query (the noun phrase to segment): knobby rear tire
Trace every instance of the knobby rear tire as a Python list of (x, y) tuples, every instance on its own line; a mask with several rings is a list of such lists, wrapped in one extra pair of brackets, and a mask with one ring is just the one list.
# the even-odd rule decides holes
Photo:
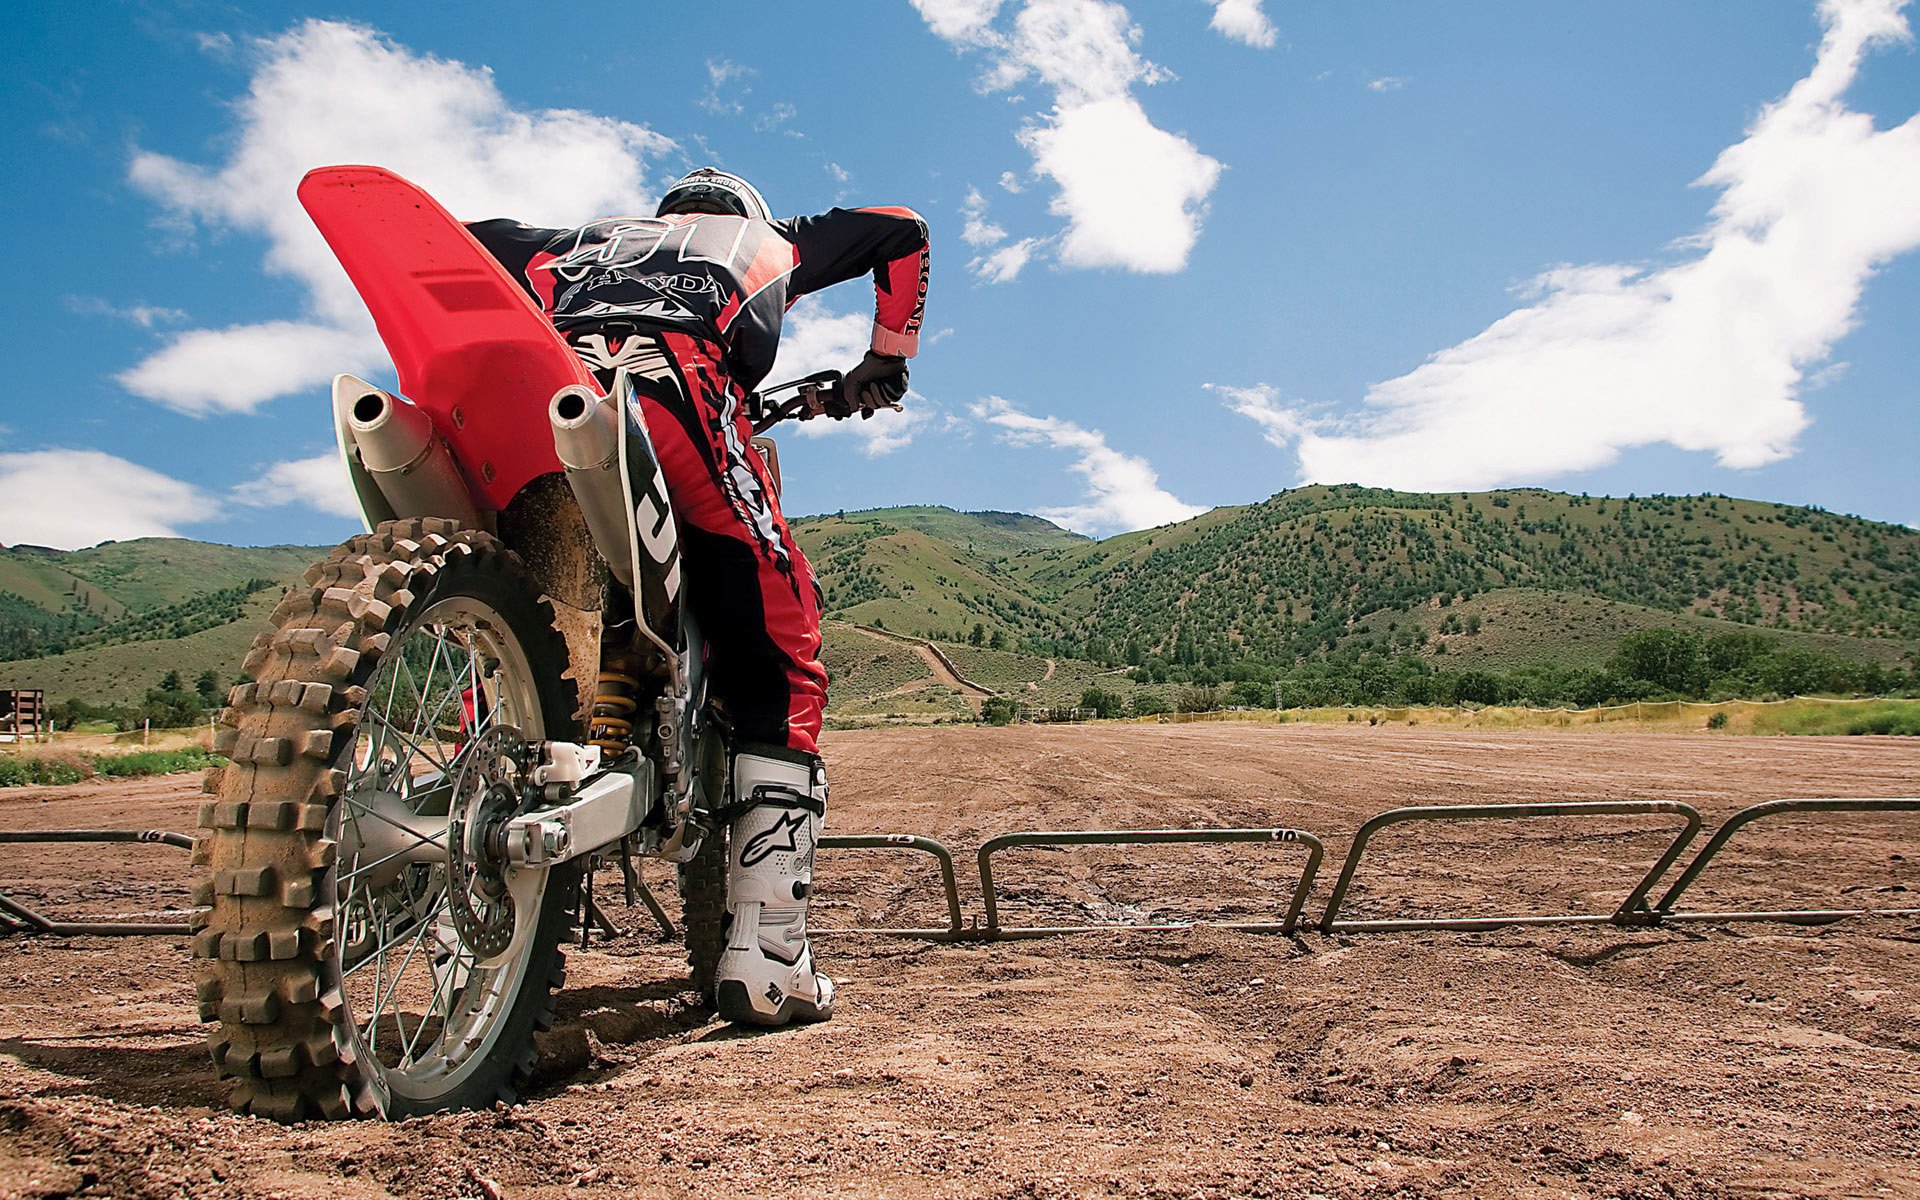
[(717, 1005), (717, 968), (726, 944), (726, 916), (727, 832), (723, 827), (708, 835), (693, 858), (678, 867), (677, 876), (681, 898), (691, 985), (709, 1008)]
[(553, 611), (513, 554), (489, 535), (430, 518), (383, 523), (375, 532), (349, 540), (306, 572), (306, 586), (287, 593), (243, 663), (249, 682), (232, 689), (215, 747), (231, 761), (209, 773), (196, 850), (194, 955), (202, 961), (196, 988), (201, 1019), (212, 1024), (209, 1047), (236, 1110), (285, 1121), (375, 1114), (395, 1118), (442, 1109), (516, 1102), (533, 1073), (535, 1032), (550, 1027), (565, 968), (560, 943), (574, 905), (579, 873), (569, 865), (551, 871), (531, 942), (484, 1053), (440, 1094), (395, 1092), (374, 1054), (361, 1052), (342, 970), (344, 919), (335, 909), (342, 802), (368, 697), (383, 655), (403, 642), (418, 616), (446, 598), (475, 597), (503, 619), (528, 664), (544, 737), (575, 737), (575, 701), (564, 640), (554, 627)]

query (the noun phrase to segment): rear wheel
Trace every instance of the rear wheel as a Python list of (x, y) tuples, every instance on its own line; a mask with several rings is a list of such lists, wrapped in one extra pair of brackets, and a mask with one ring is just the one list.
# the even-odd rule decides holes
[(561, 938), (573, 907), (578, 872), (567, 865), (550, 871), (522, 946), (504, 958), (518, 915), (490, 834), (523, 807), (517, 782), (527, 740), (572, 737), (575, 704), (564, 641), (554, 628), (552, 611), (513, 555), (488, 535), (432, 519), (392, 522), (345, 544), (308, 572), (308, 588), (289, 593), (244, 665), (257, 682), (234, 689), (220, 744), (232, 761), (209, 781), (217, 798), (203, 808), (198, 901), (209, 906), (193, 946), (205, 963), (198, 986), (203, 1019), (218, 1023), (209, 1043), (236, 1108), (282, 1119), (376, 1113), (390, 1118), (517, 1099), (534, 1063), (533, 1034), (553, 1020), (552, 990), (563, 981)]
[(726, 830), (722, 828), (706, 836), (694, 857), (678, 867), (678, 883), (681, 896), (691, 984), (710, 1008), (717, 1004), (717, 968), (726, 943), (725, 912), (727, 859)]

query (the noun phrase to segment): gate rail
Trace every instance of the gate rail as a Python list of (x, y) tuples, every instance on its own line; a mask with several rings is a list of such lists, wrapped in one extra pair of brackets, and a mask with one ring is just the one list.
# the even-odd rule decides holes
[[(136, 922), (120, 920), (86, 921), (65, 921), (48, 916), (0, 892), (0, 927), (10, 927), (13, 931), (49, 934), (59, 936), (110, 936), (185, 935), (192, 931), (187, 922)], [(71, 829), (31, 831), (0, 831), (0, 844), (93, 843), (128, 843), (173, 846), (191, 851), (195, 842), (189, 835), (152, 830)]]
[[(1315, 881), (1324, 852), (1323, 842), (1312, 833), (1288, 828), (1230, 828), (1222, 829), (1153, 830), (1032, 831), (1005, 834), (989, 839), (978, 850), (978, 864), (987, 920), (981, 935), (989, 939), (1025, 938), (1120, 929), (1163, 931), (1190, 928), (1197, 924), (1249, 932), (1292, 933)], [(1008, 927), (1000, 925), (991, 861), (997, 851), (1024, 846), (1189, 844), (1256, 843), (1300, 843), (1308, 848), (1308, 858), (1281, 922), (1188, 922), (1151, 924), (1109, 923), (1069, 926), (1038, 926)]]
[(1674, 911), (1674, 905), (1738, 830), (1755, 821), (1783, 813), (1808, 812), (1920, 812), (1920, 798), (1796, 798), (1763, 802), (1737, 812), (1723, 823), (1656, 904), (1652, 915), (1656, 921), (1719, 921), (1772, 920), (1803, 924), (1826, 924), (1849, 917), (1867, 915), (1906, 916), (1920, 915), (1920, 908), (1842, 909), (1816, 909), (1718, 912), (1706, 911)]
[(951, 853), (945, 845), (932, 838), (903, 834), (868, 834), (864, 835), (828, 835), (818, 838), (817, 847), (824, 849), (898, 849), (924, 852), (934, 857), (940, 869), (948, 913), (948, 925), (943, 929), (919, 929), (880, 927), (867, 927), (814, 930), (819, 934), (880, 933), (940, 940), (957, 940), (965, 936), (954, 865)]
[[(1517, 925), (1605, 924), (1646, 925), (1657, 923), (1658, 915), (1648, 910), (1644, 899), (1702, 827), (1700, 813), (1690, 805), (1675, 801), (1648, 800), (1644, 801), (1586, 801), (1407, 807), (1382, 812), (1364, 822), (1356, 833), (1318, 928), (1325, 932), (1350, 931), (1380, 932), (1422, 930), (1478, 931)], [(1611, 913), (1520, 916), (1408, 918), (1369, 920), (1341, 920), (1337, 918), (1358, 865), (1373, 834), (1391, 825), (1413, 822), (1631, 815), (1676, 814), (1686, 822), (1659, 858)]]

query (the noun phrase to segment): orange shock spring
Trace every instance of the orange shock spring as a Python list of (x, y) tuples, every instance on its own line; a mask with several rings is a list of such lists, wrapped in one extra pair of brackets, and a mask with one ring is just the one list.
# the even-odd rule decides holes
[(608, 759), (627, 751), (632, 741), (634, 715), (638, 707), (637, 693), (639, 688), (638, 659), (628, 651), (610, 651), (603, 654), (589, 726), (588, 742), (601, 748)]

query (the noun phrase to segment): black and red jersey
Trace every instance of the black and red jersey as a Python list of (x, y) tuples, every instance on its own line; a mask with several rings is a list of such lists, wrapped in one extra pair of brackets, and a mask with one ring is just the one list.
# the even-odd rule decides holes
[(916, 353), (927, 285), (928, 235), (924, 220), (907, 208), (834, 209), (824, 214), (769, 222), (729, 215), (707, 214), (605, 218), (574, 230), (538, 228), (503, 219), (469, 223), (470, 232), (523, 284), (591, 368), (610, 373), (617, 364), (618, 343), (594, 333), (609, 321), (628, 321), (641, 330), (683, 332), (720, 345), (728, 372), (745, 389), (756, 387), (774, 364), (784, 313), (799, 297), (868, 273), (874, 277), (877, 303), (871, 348), (880, 353), (910, 357)]

